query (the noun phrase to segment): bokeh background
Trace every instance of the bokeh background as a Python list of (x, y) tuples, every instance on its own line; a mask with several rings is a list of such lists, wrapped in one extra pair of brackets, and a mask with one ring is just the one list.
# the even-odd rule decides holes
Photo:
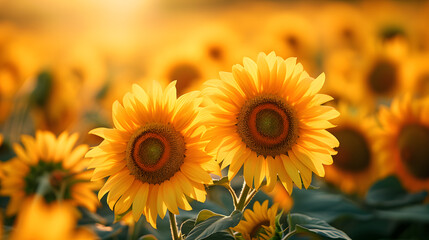
[[(296, 57), (313, 78), (325, 72), (326, 82), (322, 91), (336, 98), (330, 104), (338, 108), (344, 117), (336, 122), (340, 127), (347, 120), (367, 136), (374, 132), (367, 125), (379, 125), (378, 114), (381, 106), (389, 106), (393, 99), (409, 94), (415, 101), (429, 97), (429, 1), (321, 1), (167, 0), (90, 1), (86, 0), (64, 1), (45, 0), (35, 1), (26, 0), (14, 1), (0, 0), (0, 131), (2, 135), (0, 158), (4, 162), (15, 155), (11, 146), (20, 141), (21, 134), (33, 135), (38, 129), (49, 130), (57, 135), (65, 130), (80, 133), (79, 142), (94, 146), (102, 140), (87, 134), (94, 127), (112, 127), (111, 110), (113, 101), (121, 99), (134, 82), (146, 87), (154, 79), (165, 85), (177, 79), (178, 94), (200, 89), (204, 81), (218, 77), (219, 71), (230, 71), (234, 64), (242, 63), (243, 56), (255, 59), (258, 53), (274, 51), (283, 58)], [(354, 167), (353, 173), (359, 170), (360, 165), (327, 170), (326, 180), (315, 179), (321, 190), (305, 192), (297, 190), (293, 200), (279, 192), (273, 196), (260, 195), (272, 202), (288, 199), (283, 206), (289, 208), (294, 204), (295, 211), (324, 219), (356, 239), (405, 238), (423, 239), (428, 236), (429, 211), (424, 190), (429, 188), (427, 184), (420, 189), (402, 189), (403, 183), (396, 178), (382, 182), (381, 189), (396, 188), (401, 199), (413, 199), (397, 205), (383, 205), (388, 199), (379, 200), (375, 206), (368, 203), (368, 191), (375, 182), (389, 175), (385, 162), (375, 164), (366, 162), (373, 168), (356, 177), (343, 171)], [(119, 229), (104, 204), (99, 213), (105, 220), (100, 224), (95, 216), (83, 216), (79, 224), (99, 224), (92, 226), (100, 236), (110, 238)], [(363, 158), (361, 150), (373, 144), (372, 139), (362, 145), (354, 142), (344, 144), (350, 154)], [(215, 209), (228, 212), (221, 194), (213, 190), (209, 204)], [(164, 239), (169, 233), (155, 232), (148, 227), (145, 231)], [(378, 153), (392, 149), (368, 150), (372, 161)], [(419, 203), (422, 209), (402, 209)], [(4, 226), (13, 226), (13, 219), (6, 219)], [(8, 199), (2, 198), (2, 208), (6, 207)], [(184, 213), (183, 218), (193, 215)]]

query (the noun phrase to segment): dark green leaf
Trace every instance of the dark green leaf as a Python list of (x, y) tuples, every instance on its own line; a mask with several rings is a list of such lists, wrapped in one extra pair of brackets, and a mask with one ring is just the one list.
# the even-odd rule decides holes
[(330, 222), (340, 217), (348, 216), (352, 216), (359, 219), (368, 219), (374, 216), (371, 212), (358, 205), (354, 202), (349, 199), (347, 199), (344, 195), (325, 192), (320, 190), (316, 191), (310, 191), (306, 190), (294, 189), (292, 196), (294, 200), (294, 205), (291, 212), (295, 212), (304, 214)]
[(195, 225), (206, 220), (211, 217), (216, 216), (224, 216), (219, 214), (218, 214), (206, 209), (205, 209), (201, 211), (200, 211), (196, 219), (195, 224)]
[(204, 240), (220, 240), (218, 239), (227, 240), (234, 240), (234, 238), (229, 232), (225, 231), (221, 231), (216, 233), (215, 233), (211, 235), (208, 237), (201, 239)]
[(275, 236), (270, 239), (273, 240), (281, 239), (281, 237), (283, 234), (283, 229), (281, 225), (281, 221), (280, 223), (281, 218), (283, 215), (283, 211), (277, 215), (275, 219)]
[(296, 231), (296, 233), (312, 233), (325, 238), (332, 239), (341, 239), (350, 240), (350, 237), (342, 231), (333, 227), (326, 222), (322, 220), (315, 218), (310, 217), (302, 214), (295, 213), (290, 215), (289, 220), (290, 231)]
[(154, 235), (150, 234), (146, 235), (145, 235), (139, 238), (138, 240), (157, 240), (157, 239)]
[(238, 211), (234, 211), (230, 216), (215, 215), (197, 224), (189, 233), (186, 239), (188, 240), (199, 239), (204, 239), (210, 236), (215, 233), (225, 230), (231, 227), (235, 227), (240, 221), (242, 217), (242, 212)]
[(398, 208), (386, 210), (380, 210), (376, 211), (376, 215), (381, 218), (392, 220), (407, 221), (420, 222), (429, 223), (429, 205), (425, 204), (427, 205), (417, 205)]
[(366, 199), (367, 204), (373, 207), (380, 208), (387, 208), (400, 207), (412, 204), (422, 203), (427, 195), (427, 192), (409, 193), (404, 189), (397, 177), (393, 176), (390, 176), (377, 182), (372, 186), (367, 194)]
[(195, 225), (195, 221), (191, 219), (187, 219), (189, 220), (184, 221), (181, 226), (180, 229), (181, 233), (185, 235), (189, 235), (187, 234), (193, 229)]

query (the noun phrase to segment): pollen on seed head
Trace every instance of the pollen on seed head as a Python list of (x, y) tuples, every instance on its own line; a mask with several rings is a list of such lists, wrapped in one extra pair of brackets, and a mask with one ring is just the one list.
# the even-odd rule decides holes
[(298, 137), (298, 121), (294, 111), (283, 98), (275, 95), (261, 95), (247, 101), (243, 106), (237, 118), (237, 130), (243, 141), (247, 146), (259, 155), (268, 156), (274, 156), (287, 153), (295, 142)]
[(146, 182), (152, 184), (157, 184), (169, 179), (180, 170), (180, 166), (183, 164), (185, 155), (185, 144), (183, 136), (178, 132), (170, 124), (150, 123), (141, 128), (134, 133), (129, 142), (126, 153), (127, 166), (133, 175), (142, 182)]

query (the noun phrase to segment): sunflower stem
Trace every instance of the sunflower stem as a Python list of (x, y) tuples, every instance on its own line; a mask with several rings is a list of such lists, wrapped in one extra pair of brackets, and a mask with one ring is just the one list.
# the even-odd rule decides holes
[(255, 196), (258, 191), (259, 190), (253, 189), (250, 193), (246, 199), (245, 206), (247, 206), (250, 202), (254, 196)]
[(181, 238), (179, 234), (177, 226), (176, 217), (172, 212), (168, 211), (169, 214), (170, 226), (172, 238), (174, 240), (180, 240)]
[(246, 181), (244, 181), (243, 184), (243, 188), (241, 192), (240, 197), (239, 197), (237, 205), (235, 207), (236, 210), (243, 211), (246, 206), (246, 201), (248, 194), (251, 189), (246, 183)]
[(291, 238), (291, 237), (297, 233), (296, 230), (294, 230), (290, 232), (286, 234), (286, 236), (281, 240), (286, 240)]
[(238, 202), (237, 196), (235, 192), (230, 185), (229, 183), (226, 188), (227, 188), (227, 189), (230, 193), (232, 197), (234, 205), (235, 206), (237, 206)]
[(51, 189), (51, 185), (49, 179), (50, 179), (50, 175), (47, 173), (46, 173), (41, 176), (39, 182), (36, 192), (36, 195), (42, 196), (42, 197)]

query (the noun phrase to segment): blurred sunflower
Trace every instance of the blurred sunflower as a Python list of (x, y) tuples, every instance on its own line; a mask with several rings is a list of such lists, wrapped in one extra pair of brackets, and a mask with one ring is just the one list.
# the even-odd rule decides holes
[[(43, 96), (45, 100), (37, 103), (38, 108), (33, 109), (36, 123), (36, 128), (41, 129), (49, 130), (57, 134), (65, 130), (70, 130), (81, 121), (83, 115), (89, 108), (93, 107), (91, 104), (104, 85), (106, 80), (106, 69), (101, 54), (97, 51), (95, 47), (82, 44), (68, 46), (70, 49), (66, 51), (61, 51), (61, 55), (54, 55), (56, 60), (52, 60), (50, 68), (45, 71), (39, 73), (36, 84), (40, 85), (46, 82), (46, 91)], [(35, 90), (37, 92), (37, 85)]]
[(326, 181), (334, 184), (340, 188), (343, 192), (350, 193), (365, 194), (369, 187), (378, 179), (380, 171), (379, 163), (374, 148), (375, 139), (373, 133), (376, 126), (375, 120), (360, 108), (353, 108), (347, 104), (340, 103), (338, 108), (341, 116), (332, 122), (338, 127), (329, 130), (339, 141), (341, 144), (336, 150), (338, 151), (337, 155), (333, 156), (334, 164), (326, 167)]
[(47, 204), (40, 198), (31, 198), (24, 202), (19, 212), (16, 224), (15, 225), (10, 236), (10, 240), (30, 240), (34, 239), (43, 240), (55, 240), (59, 239), (70, 240), (92, 240), (98, 238), (91, 232), (84, 228), (76, 228), (77, 221), (75, 211), (73, 207), (66, 203), (59, 203)]
[(321, 34), (324, 50), (325, 52), (335, 51), (339, 49), (347, 49), (352, 50), (364, 55), (368, 52), (373, 51), (374, 41), (373, 36), (370, 34), (372, 30), (369, 23), (366, 18), (364, 18), (359, 10), (351, 5), (346, 3), (327, 3), (319, 12), (319, 21), (322, 36)]
[(274, 202), (279, 204), (279, 207), (285, 211), (288, 212), (291, 210), (294, 202), (293, 199), (285, 189), (280, 182), (277, 182), (273, 190), (271, 191), (267, 191), (266, 193), (270, 196), (271, 196)]
[(216, 21), (205, 24), (197, 30), (193, 31), (186, 43), (187, 48), (191, 49), (194, 48), (196, 52), (201, 52), (203, 57), (215, 65), (220, 67), (223, 70), (227, 70), (223, 68), (228, 68), (242, 56), (242, 46), (240, 43), (240, 39), (236, 32), (231, 29), (230, 25), (220, 21)]
[(373, 98), (375, 101), (380, 100), (389, 99), (401, 92), (408, 78), (404, 74), (404, 60), (398, 61), (389, 57), (381, 55), (382, 56), (375, 56), (372, 60), (368, 60), (368, 65), (364, 67), (367, 69), (363, 71), (363, 79), (361, 88), (362, 90), (361, 99), (369, 98)]
[(91, 211), (95, 211), (99, 201), (93, 191), (97, 189), (99, 184), (90, 181), (91, 171), (85, 171), (88, 161), (84, 159), (84, 155), (88, 150), (88, 145), (79, 145), (73, 148), (78, 138), (77, 134), (70, 135), (64, 132), (57, 139), (51, 132), (43, 131), (38, 131), (35, 138), (25, 135), (21, 137), (23, 145), (15, 144), (14, 149), (17, 157), (10, 160), (2, 165), (2, 170), (4, 175), (1, 181), (0, 195), (9, 196), (10, 200), (6, 212), (7, 215), (15, 215), (25, 199), (35, 194), (42, 195), (47, 202), (52, 202), (58, 200), (65, 200), (76, 206), (83, 206)]
[(334, 101), (329, 102), (329, 104), (336, 103), (337, 105), (339, 101), (355, 104), (361, 103), (361, 96), (360, 91), (355, 90), (360, 89), (362, 78), (358, 71), (363, 68), (365, 59), (353, 50), (347, 49), (343, 49), (341, 50), (337, 50), (325, 55), (324, 64), (324, 68), (325, 72), (329, 77), (326, 81), (321, 91), (323, 93), (330, 95), (334, 97)]
[(243, 216), (245, 220), (241, 220), (237, 226), (232, 229), (238, 232), (242, 235), (245, 240), (266, 240), (271, 239), (276, 235), (275, 228), (275, 219), (277, 214), (278, 208), (278, 204), (274, 204), (271, 208), (268, 209), (268, 200), (265, 200), (262, 205), (258, 202), (255, 202), (253, 206), (253, 211), (249, 209), (246, 209)]
[[(379, 47), (383, 51), (389, 54), (390, 56), (399, 60), (409, 54), (410, 46), (410, 30), (415, 21), (409, 21), (409, 19), (414, 19), (416, 16), (416, 10), (409, 6), (413, 4), (403, 4), (399, 2), (389, 1), (377, 1), (375, 2), (362, 2), (361, 7), (361, 12), (371, 21), (372, 29), (371, 35), (372, 35), (376, 38), (375, 46)], [(383, 11), (379, 11), (379, 9), (383, 9)]]
[[(16, 36), (10, 36), (10, 39), (5, 40), (4, 42), (0, 42), (0, 116), (0, 123), (4, 122), (14, 108), (14, 101), (18, 91), (27, 80), (33, 77), (38, 69), (40, 63), (36, 62), (33, 49), (29, 48), (28, 45)], [(1, 34), (1, 27), (0, 29), (0, 36)]]
[(123, 105), (116, 101), (113, 105), (114, 129), (100, 128), (95, 129), (90, 132), (105, 139), (102, 143), (88, 152), (86, 156), (92, 158), (90, 168), (95, 168), (92, 180), (97, 180), (110, 176), (98, 195), (100, 199), (108, 192), (107, 202), (117, 215), (123, 214), (132, 209), (133, 216), (136, 222), (143, 213), (147, 221), (155, 228), (158, 214), (163, 219), (167, 210), (175, 214), (179, 214), (178, 207), (185, 210), (192, 209), (185, 196), (203, 202), (206, 198), (205, 184), (213, 182), (209, 172), (215, 172), (220, 174), (219, 167), (212, 157), (203, 151), (206, 142), (201, 140), (202, 133), (199, 122), (204, 114), (199, 106), (202, 100), (198, 91), (185, 94), (176, 99), (175, 80), (163, 90), (158, 82), (154, 82), (152, 92), (146, 92), (136, 84), (132, 86), (133, 91), (125, 95), (123, 99)]
[(377, 137), (376, 151), (384, 152), (380, 159), (386, 168), (386, 172), (396, 174), (406, 188), (411, 191), (429, 190), (429, 163), (428, 159), (429, 153), (429, 98), (421, 99), (412, 99), (411, 95), (408, 94), (401, 98), (395, 98), (389, 108), (383, 106), (380, 110), (379, 117), (382, 128)]
[(429, 96), (429, 64), (428, 60), (429, 58), (429, 54), (425, 54), (416, 56), (411, 59), (411, 61), (407, 61), (406, 75), (410, 80), (405, 82), (407, 90), (413, 93), (418, 97), (424, 97)]
[(194, 48), (177, 46), (175, 47), (170, 47), (163, 55), (162, 53), (154, 60), (153, 65), (148, 68), (152, 70), (148, 74), (148, 79), (158, 79), (162, 82), (167, 84), (172, 81), (177, 80), (176, 84), (177, 92), (179, 96), (189, 91), (195, 90), (199, 89), (205, 80), (215, 77), (217, 73), (212, 62), (209, 62), (207, 58), (203, 56), (202, 52), (198, 51)]
[(333, 164), (331, 154), (337, 153), (332, 149), (339, 144), (336, 138), (325, 129), (333, 127), (329, 120), (338, 116), (338, 112), (334, 108), (320, 105), (333, 99), (329, 95), (317, 94), (324, 84), (324, 74), (313, 80), (304, 70), (301, 64), (296, 64), (296, 58), (281, 59), (272, 52), (268, 56), (263, 53), (259, 54), (256, 63), (248, 58), (244, 58), (244, 67), (238, 64), (233, 66), (232, 73), (220, 72), (220, 80), (208, 80), (203, 93), (216, 104), (211, 104), (208, 108), (213, 117), (207, 121), (210, 127), (204, 136), (210, 141), (205, 150), (217, 154), (217, 160), (222, 162), (222, 169), (229, 166), (228, 176), (231, 180), (244, 165), (244, 170), (243, 174), (246, 182), (249, 187), (259, 188), (265, 177), (270, 190), (273, 189), (277, 181), (277, 176), (290, 194), (293, 188), (293, 182), (301, 189), (303, 181), (305, 189), (310, 185), (313, 171), (320, 176), (325, 176), (323, 165)]
[(263, 27), (264, 31), (263, 33), (259, 34), (261, 45), (263, 45), (264, 50), (275, 51), (277, 55), (283, 58), (293, 57), (297, 57), (305, 69), (311, 73), (315, 71), (315, 62), (318, 49), (318, 38), (311, 22), (306, 18), (301, 15), (290, 12), (282, 13), (268, 19), (265, 27)]

